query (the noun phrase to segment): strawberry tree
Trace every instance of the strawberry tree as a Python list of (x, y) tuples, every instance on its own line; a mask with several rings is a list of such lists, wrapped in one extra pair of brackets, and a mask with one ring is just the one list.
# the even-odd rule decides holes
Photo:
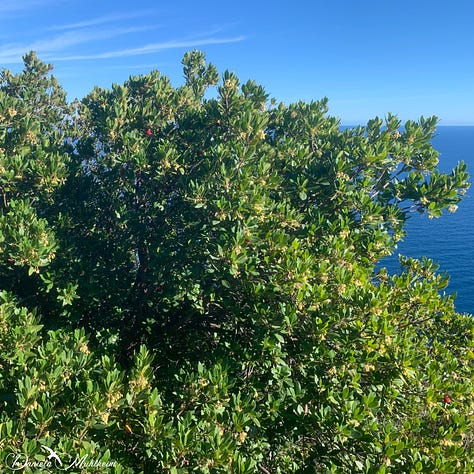
[[(25, 57), (25, 71), (16, 76), (4, 71), (0, 98), (3, 102), (0, 151), (2, 288), (8, 290), (3, 307), (6, 358), (2, 362), (4, 416), (0, 430), (10, 446), (41, 459), (41, 445), (96, 454), (118, 462), (116, 472), (281, 472), (470, 472), (473, 468), (473, 317), (455, 313), (453, 297), (445, 292), (448, 279), (431, 260), (402, 259), (403, 271), (391, 276), (379, 263), (405, 235), (405, 221), (421, 211), (435, 218), (455, 209), (469, 185), (466, 167), (462, 162), (449, 174), (437, 171), (438, 155), (431, 145), (437, 118), (402, 123), (394, 116), (371, 120), (363, 127), (341, 129), (339, 119), (328, 115), (328, 100), (279, 105), (254, 81), (241, 82), (233, 72), (218, 73), (201, 52), (193, 51), (183, 57), (184, 84), (176, 88), (156, 70), (107, 89), (96, 88), (78, 104), (70, 107), (48, 68), (30, 54)], [(14, 350), (15, 342), (28, 349), (29, 359)], [(40, 333), (39, 323), (55, 331)], [(32, 339), (21, 344), (22, 331)]]

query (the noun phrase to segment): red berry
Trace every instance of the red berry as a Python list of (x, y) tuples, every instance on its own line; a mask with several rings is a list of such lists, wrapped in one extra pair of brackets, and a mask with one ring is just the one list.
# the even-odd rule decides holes
[(451, 399), (450, 397), (446, 395), (445, 397), (444, 395), (444, 401), (446, 404), (450, 404), (452, 400)]
[(147, 129), (145, 132), (145, 133), (147, 136), (151, 136), (152, 134), (152, 133), (151, 129)]

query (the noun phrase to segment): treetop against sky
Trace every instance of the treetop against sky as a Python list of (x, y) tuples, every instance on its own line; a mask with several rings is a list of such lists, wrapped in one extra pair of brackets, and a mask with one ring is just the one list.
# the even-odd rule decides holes
[(474, 124), (473, 59), (474, 34), (469, 23), (474, 13), (474, 3), (463, 1), (435, 3), (425, 1), (411, 2), (343, 1), (332, 4), (321, 0), (298, 2), (290, 6), (282, 1), (269, 3), (244, 0), (238, 4), (205, 0), (197, 3), (189, 0), (174, 3), (142, 5), (125, 0), (95, 2), (85, 0), (79, 5), (71, 0), (3, 0), (0, 5), (0, 65), (10, 68), (20, 67), (22, 54), (34, 49), (42, 60), (55, 63), (55, 71), (71, 99), (86, 95), (95, 84), (108, 87), (112, 82), (122, 83), (130, 74), (146, 73), (155, 68), (167, 75), (177, 84), (182, 80), (179, 62), (185, 51), (196, 48), (206, 51), (208, 57), (221, 71), (231, 63), (239, 77), (254, 79), (265, 87), (271, 95), (287, 102), (328, 97), (331, 112), (351, 124), (363, 122), (376, 115), (383, 116), (389, 112), (397, 113), (403, 119), (423, 115), (439, 115), (442, 124)]

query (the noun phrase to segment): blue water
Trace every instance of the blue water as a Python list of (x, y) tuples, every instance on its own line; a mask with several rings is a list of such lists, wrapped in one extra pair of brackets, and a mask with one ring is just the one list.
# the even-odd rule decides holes
[[(407, 236), (399, 244), (394, 256), (386, 259), (381, 263), (392, 273), (399, 270), (397, 254), (419, 258), (425, 256), (434, 260), (440, 265), (440, 271), (446, 271), (450, 276), (450, 283), (445, 291), (450, 294), (457, 293), (455, 307), (458, 312), (474, 314), (474, 183), (458, 206), (457, 212), (452, 214), (447, 213), (438, 219), (429, 219), (424, 215), (415, 214), (406, 224)], [(446, 126), (437, 128), (437, 134), (433, 141), (434, 148), (440, 152), (439, 170), (449, 172), (460, 161), (464, 161), (468, 166), (470, 181), (474, 182), (474, 127), (468, 126)]]

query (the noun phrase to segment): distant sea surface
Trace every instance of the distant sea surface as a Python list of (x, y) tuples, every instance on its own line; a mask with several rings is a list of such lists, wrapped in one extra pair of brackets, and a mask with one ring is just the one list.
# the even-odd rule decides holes
[[(450, 294), (457, 293), (455, 307), (458, 312), (474, 314), (474, 182), (471, 187), (460, 203), (456, 213), (446, 213), (438, 219), (429, 219), (426, 215), (414, 214), (407, 222), (406, 226), (407, 234), (403, 241), (399, 243), (394, 255), (385, 259), (381, 263), (391, 273), (399, 271), (398, 254), (418, 258), (425, 256), (432, 259), (440, 265), (440, 272), (446, 271), (450, 276), (450, 283), (445, 292)], [(440, 152), (438, 168), (446, 173), (452, 170), (460, 160), (467, 164), (471, 183), (474, 181), (474, 126), (440, 126), (432, 143), (435, 149)]]

